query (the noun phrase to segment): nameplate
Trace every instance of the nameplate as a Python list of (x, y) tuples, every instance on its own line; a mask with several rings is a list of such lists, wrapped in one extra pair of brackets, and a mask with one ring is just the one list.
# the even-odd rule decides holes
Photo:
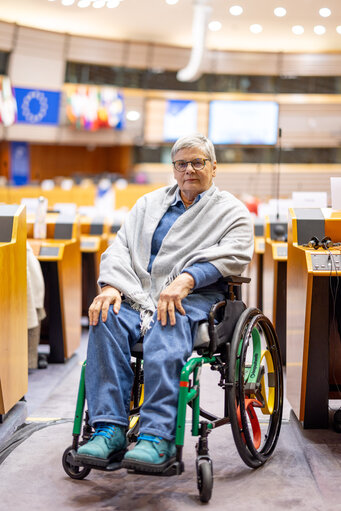
[(53, 256), (55, 257), (59, 255), (59, 247), (51, 247), (41, 246), (39, 252), (39, 256)]
[(91, 248), (95, 248), (96, 246), (96, 242), (90, 241), (82, 241), (81, 244), (81, 249)]
[(277, 247), (277, 257), (287, 257), (287, 246), (279, 246), (281, 247)]

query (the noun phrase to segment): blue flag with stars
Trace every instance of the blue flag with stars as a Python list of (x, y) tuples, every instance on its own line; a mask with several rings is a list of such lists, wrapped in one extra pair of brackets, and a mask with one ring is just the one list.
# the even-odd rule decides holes
[(18, 111), (17, 121), (18, 123), (39, 124), (57, 125), (59, 122), (60, 92), (54, 91), (49, 91), (33, 89), (14, 88)]

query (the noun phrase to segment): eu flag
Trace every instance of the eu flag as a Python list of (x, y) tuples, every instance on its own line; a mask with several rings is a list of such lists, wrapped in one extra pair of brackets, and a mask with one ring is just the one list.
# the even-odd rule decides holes
[(14, 88), (18, 110), (17, 123), (40, 124), (58, 125), (59, 121), (60, 92), (54, 91), (48, 91), (33, 89)]

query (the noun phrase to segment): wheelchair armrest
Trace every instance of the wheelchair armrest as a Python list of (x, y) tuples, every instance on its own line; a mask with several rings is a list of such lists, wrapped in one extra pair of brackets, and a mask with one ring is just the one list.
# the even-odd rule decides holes
[(223, 282), (227, 284), (240, 285), (244, 283), (246, 284), (251, 282), (251, 278), (247, 277), (237, 276), (230, 275), (232, 276), (223, 277), (222, 280)]

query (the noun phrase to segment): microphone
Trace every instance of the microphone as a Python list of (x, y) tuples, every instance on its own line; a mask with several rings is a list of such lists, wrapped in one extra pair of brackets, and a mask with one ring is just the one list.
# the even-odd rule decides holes
[(279, 220), (279, 204), (280, 184), (280, 168), (281, 160), (282, 140), (282, 130), (283, 129), (279, 128), (278, 133), (277, 164), (277, 175), (276, 190), (277, 210), (276, 219)]

